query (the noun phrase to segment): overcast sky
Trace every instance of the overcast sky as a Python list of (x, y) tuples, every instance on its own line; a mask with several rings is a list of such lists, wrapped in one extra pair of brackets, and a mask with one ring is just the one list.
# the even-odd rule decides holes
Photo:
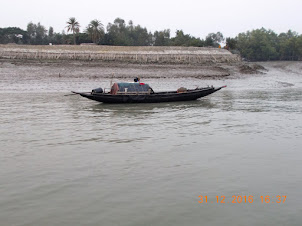
[(127, 21), (132, 20), (135, 25), (139, 24), (151, 31), (167, 29), (171, 29), (171, 35), (174, 36), (176, 29), (182, 29), (186, 34), (190, 34), (196, 37), (204, 38), (208, 33), (221, 31), (225, 37), (235, 37), (238, 33), (263, 27), (272, 29), (278, 33), (292, 29), (302, 35), (302, 0), (288, 0), (284, 1), (270, 0), (209, 0), (205, 1), (199, 0), (154, 0), (150, 1), (140, 0), (109, 0), (105, 1), (97, 0), (82, 1), (60, 0), (42, 1), (44, 0), (1, 0), (0, 19), (0, 27), (16, 26), (26, 30), (28, 22), (38, 23), (39, 22), (47, 28), (52, 25), (55, 32), (61, 32), (66, 26), (66, 22), (69, 17), (75, 17), (80, 23), (82, 32), (89, 22), (94, 19), (100, 20), (105, 28), (110, 21), (112, 24), (115, 18), (119, 17)]

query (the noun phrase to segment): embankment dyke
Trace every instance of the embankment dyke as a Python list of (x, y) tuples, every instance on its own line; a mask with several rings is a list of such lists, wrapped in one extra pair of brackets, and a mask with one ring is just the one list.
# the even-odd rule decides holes
[(146, 64), (150, 63), (167, 64), (195, 64), (218, 63), (231, 63), (240, 62), (241, 58), (237, 55), (230, 52), (224, 49), (200, 47), (170, 47), (148, 46), (144, 47), (140, 46), (138, 47), (130, 46), (132, 47), (116, 46), (105, 46), (87, 45), (83, 46), (61, 45), (44, 46), (24, 45), (0, 45), (0, 59), (22, 59), (59, 60), (75, 60), (92, 61), (115, 62), (142, 63)]

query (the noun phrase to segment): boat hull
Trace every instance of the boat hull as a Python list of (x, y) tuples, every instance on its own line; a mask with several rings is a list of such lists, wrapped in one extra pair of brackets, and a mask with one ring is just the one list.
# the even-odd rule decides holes
[(83, 97), (96, 101), (104, 103), (113, 103), (111, 104), (120, 103), (156, 103), (165, 102), (188, 101), (192, 101), (211, 94), (219, 90), (224, 87), (215, 88), (210, 87), (206, 88), (202, 88), (191, 90), (187, 90), (189, 91), (181, 93), (173, 92), (161, 92), (149, 94), (118, 94), (114, 95), (107, 93), (85, 93), (73, 92), (80, 95)]

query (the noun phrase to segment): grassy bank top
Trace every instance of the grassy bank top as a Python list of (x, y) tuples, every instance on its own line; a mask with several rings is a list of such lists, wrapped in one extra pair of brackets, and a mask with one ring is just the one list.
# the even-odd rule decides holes
[(11, 44), (13, 45), (5, 44), (7, 45), (0, 44), (0, 52), (45, 52), (68, 53), (114, 53), (137, 54), (184, 54), (188, 55), (192, 54), (203, 55), (232, 55), (232, 53), (227, 50), (223, 49), (207, 47), (190, 47), (168, 46), (113, 46), (91, 45), (17, 45)]

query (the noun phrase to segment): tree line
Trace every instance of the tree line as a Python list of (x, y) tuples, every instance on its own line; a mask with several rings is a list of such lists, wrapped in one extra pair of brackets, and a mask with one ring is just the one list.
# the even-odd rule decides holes
[(113, 23), (108, 23), (105, 33), (104, 25), (98, 19), (92, 20), (80, 33), (80, 23), (72, 16), (66, 23), (66, 28), (67, 34), (64, 29), (61, 33), (55, 33), (53, 27), (51, 27), (47, 30), (44, 26), (39, 23), (35, 24), (31, 22), (27, 24), (27, 29), (23, 30), (16, 27), (0, 28), (0, 43), (5, 44), (10, 43), (40, 45), (57, 44), (72, 44), (93, 43), (101, 45), (130, 46), (199, 46), (197, 47), (209, 46), (218, 47), (220, 43), (224, 40), (223, 35), (219, 32), (209, 34), (205, 40), (186, 34), (181, 30), (176, 30), (176, 36), (172, 38), (170, 34), (170, 29), (165, 29), (161, 31), (150, 32), (146, 28), (139, 25), (136, 25), (130, 20), (127, 25), (124, 20), (120, 18), (116, 18)]
[(108, 23), (105, 31), (104, 26), (99, 19), (92, 20), (80, 33), (81, 24), (72, 16), (66, 23), (66, 28), (67, 34), (64, 30), (60, 33), (56, 33), (52, 26), (47, 30), (44, 26), (39, 23), (35, 24), (31, 22), (27, 25), (26, 31), (16, 27), (0, 28), (0, 44), (12, 43), (37, 45), (62, 44), (72, 44), (93, 43), (99, 45), (130, 46), (184, 46), (207, 47), (220, 47), (221, 43), (225, 43), (225, 48), (234, 53), (240, 54), (243, 58), (253, 61), (282, 60), (302, 60), (302, 35), (290, 30), (287, 32), (278, 34), (271, 30), (267, 30), (263, 28), (245, 32), (246, 33), (240, 33), (234, 38), (229, 37), (225, 39), (221, 32), (213, 33), (209, 34), (203, 39), (186, 34), (181, 30), (176, 30), (175, 37), (171, 37), (170, 29), (165, 29), (160, 31), (150, 32), (146, 28), (139, 25), (135, 25), (131, 20), (126, 24), (124, 19), (116, 18), (112, 23)]
[(300, 35), (296, 32), (290, 30), (286, 32), (278, 34), (271, 30), (262, 28), (238, 34), (235, 38), (227, 38), (226, 43), (227, 47), (232, 51), (239, 53), (243, 57), (249, 60), (254, 61), (284, 60), (302, 60), (302, 35)]

